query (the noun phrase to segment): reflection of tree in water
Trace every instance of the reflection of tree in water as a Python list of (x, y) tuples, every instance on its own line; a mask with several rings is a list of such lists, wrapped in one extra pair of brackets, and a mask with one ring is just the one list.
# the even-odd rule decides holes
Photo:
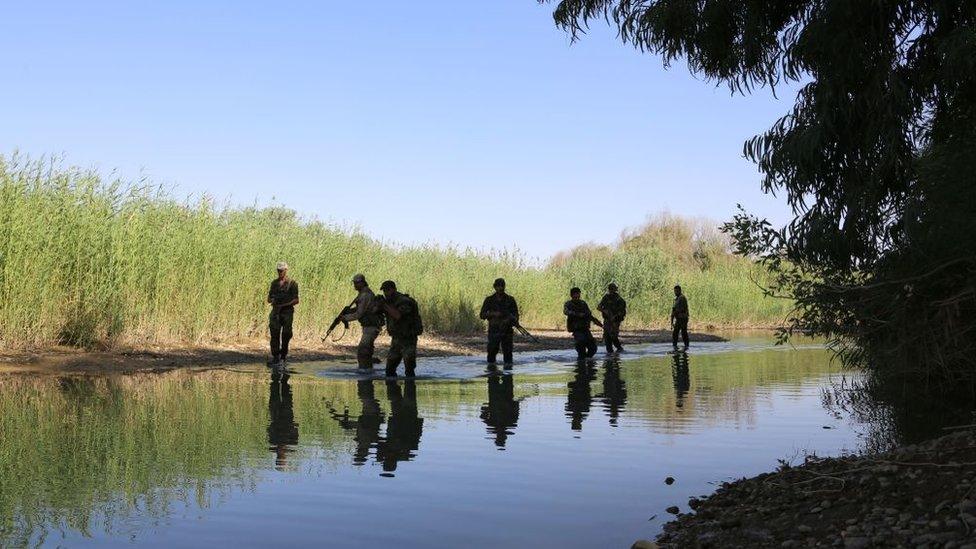
[(284, 470), (287, 465), (287, 455), (293, 451), (293, 446), (298, 443), (299, 435), (298, 426), (294, 419), (292, 392), (288, 382), (289, 378), (288, 373), (275, 370), (271, 375), (268, 406), (270, 418), (267, 433), (270, 448), (275, 454), (275, 469)]
[[(361, 403), (361, 414), (354, 420), (350, 415), (347, 407), (341, 414), (330, 408), (329, 413), (345, 430), (354, 432), (355, 447), (353, 458), (354, 465), (360, 466), (368, 462), (371, 450), (375, 450), (375, 459), (387, 473), (395, 471), (399, 462), (408, 461), (415, 457), (422, 433), (423, 419), (419, 417), (416, 393), (416, 383), (412, 380), (407, 380), (402, 390), (396, 381), (390, 380), (386, 381), (386, 395), (390, 405), (389, 418), (385, 416), (375, 395), (374, 386), (372, 380), (359, 380), (357, 384), (357, 395)], [(380, 428), (385, 420), (387, 424), (385, 437), (380, 435)]]
[(684, 399), (690, 389), (689, 359), (687, 352), (675, 351), (672, 355), (672, 376), (676, 399), (676, 407), (682, 408), (684, 404)]
[(354, 432), (354, 440), (356, 444), (353, 457), (353, 464), (359, 466), (365, 464), (368, 460), (370, 450), (380, 439), (379, 431), (384, 419), (379, 403), (376, 397), (372, 380), (358, 380), (357, 385), (357, 396), (361, 404), (361, 411), (357, 419), (352, 419), (347, 408), (340, 414), (330, 407), (329, 413), (345, 430)]
[(574, 379), (568, 383), (567, 403), (565, 407), (566, 416), (570, 418), (571, 429), (575, 431), (581, 431), (583, 421), (589, 413), (592, 399), (592, 393), (590, 384), (597, 376), (591, 360), (579, 360), (574, 371)]
[(416, 456), (415, 451), (418, 450), (423, 426), (423, 419), (419, 417), (416, 393), (415, 380), (405, 380), (403, 393), (398, 383), (389, 379), (386, 383), (387, 397), (390, 403), (391, 410), (385, 438), (378, 442), (376, 457), (381, 464), (384, 471), (389, 472), (395, 471), (398, 462), (407, 461)]
[(620, 372), (620, 364), (618, 358), (609, 358), (604, 361), (603, 390), (602, 394), (597, 395), (603, 404), (609, 418), (609, 422), (611, 426), (616, 426), (618, 418), (622, 410), (626, 403), (627, 396), (626, 383), (621, 379)]
[(519, 417), (520, 401), (514, 398), (514, 375), (487, 375), (487, 394), (488, 402), (482, 405), (480, 416), (486, 425), (488, 433), (494, 435), (495, 445), (500, 449), (504, 448), (509, 435), (513, 435)]
[(822, 402), (825, 408), (839, 418), (847, 415), (864, 428), (862, 435), (865, 452), (884, 452), (901, 445), (918, 443), (946, 433), (942, 428), (957, 425), (972, 424), (976, 418), (971, 411), (976, 405), (971, 394), (940, 394), (940, 398), (931, 398), (927, 395), (906, 392), (905, 387), (892, 388), (869, 379), (844, 378), (833, 383), (822, 391)]

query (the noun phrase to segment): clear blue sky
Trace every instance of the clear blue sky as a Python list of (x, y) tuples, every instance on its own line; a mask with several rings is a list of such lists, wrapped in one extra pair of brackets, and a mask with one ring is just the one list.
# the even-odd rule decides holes
[(434, 241), (486, 248), (516, 248), (539, 259), (585, 241), (612, 242), (622, 230), (663, 209), (682, 215), (727, 219), (738, 202), (779, 222), (789, 213), (783, 201), (760, 193), (757, 168), (741, 157), (742, 143), (790, 109), (792, 93), (777, 101), (765, 90), (746, 98), (693, 78), (681, 62), (666, 71), (657, 57), (640, 55), (601, 28), (574, 45), (551, 21), (551, 7), (527, 0), (304, 2), (74, 1), (9, 2), (0, 21), (0, 153), (63, 154), (67, 162), (136, 177), (143, 173), (186, 194), (205, 192), (240, 203), (275, 201), (321, 219), (356, 225), (382, 239), (407, 243)]

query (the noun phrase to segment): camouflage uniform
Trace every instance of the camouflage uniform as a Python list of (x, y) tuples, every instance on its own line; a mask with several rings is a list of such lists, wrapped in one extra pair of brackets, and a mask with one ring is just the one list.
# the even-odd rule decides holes
[(619, 337), (620, 326), (626, 315), (626, 302), (617, 292), (608, 292), (601, 300), (598, 306), (598, 310), (602, 311), (604, 328), (604, 341), (607, 353), (612, 353), (615, 345), (618, 351), (623, 350)]
[[(514, 298), (505, 293), (500, 294), (494, 293), (485, 298), (479, 315), (481, 319), (488, 321), (487, 361), (495, 364), (499, 347), (501, 347), (504, 362), (510, 365), (513, 361), (513, 327), (519, 320), (519, 313), (517, 304)], [(489, 315), (494, 312), (501, 315)]]
[(359, 293), (355, 301), (353, 311), (342, 316), (344, 321), (359, 321), (362, 331), (361, 339), (357, 347), (357, 361), (360, 369), (371, 369), (373, 365), (373, 357), (375, 350), (375, 341), (379, 334), (383, 321), (381, 314), (377, 311), (376, 294), (366, 285)]
[(573, 334), (575, 347), (578, 354), (578, 358), (588, 358), (594, 356), (597, 349), (597, 345), (590, 329), (592, 314), (586, 302), (580, 299), (572, 299), (564, 303), (564, 313), (567, 317), (567, 330)]
[(284, 283), (276, 277), (271, 283), (268, 295), (268, 299), (273, 306), (269, 316), (270, 348), (271, 354), (274, 359), (285, 359), (288, 353), (288, 344), (293, 335), (292, 328), (294, 305), (279, 307), (278, 304), (289, 303), (299, 298), (299, 291), (297, 282), (289, 278), (285, 278)]
[(689, 317), (689, 312), (688, 301), (684, 294), (675, 297), (674, 303), (672, 308), (673, 328), (672, 336), (673, 340), (673, 345), (677, 346), (679, 334), (680, 331), (685, 348), (689, 345), (688, 327)]
[(405, 374), (410, 377), (415, 375), (417, 352), (417, 339), (423, 330), (422, 322), (417, 302), (407, 294), (395, 292), (392, 297), (386, 299), (387, 304), (397, 309), (401, 315), (401, 319), (395, 319), (389, 315), (387, 322), (387, 330), (392, 339), (386, 363), (386, 376), (396, 376), (397, 369), (402, 359), (405, 367)]

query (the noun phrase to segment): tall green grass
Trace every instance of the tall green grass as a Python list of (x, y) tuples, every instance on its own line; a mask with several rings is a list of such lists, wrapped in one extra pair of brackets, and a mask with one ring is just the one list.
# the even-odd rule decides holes
[(0, 342), (9, 347), (36, 347), (59, 343), (88, 347), (121, 343), (219, 343), (249, 339), (265, 334), (268, 308), (264, 301), (276, 260), (287, 260), (302, 292), (295, 320), (298, 336), (321, 333), (339, 309), (353, 297), (350, 276), (361, 271), (375, 283), (390, 278), (419, 300), (430, 331), (455, 332), (481, 329), (477, 311), (494, 278), (504, 276), (521, 305), (525, 326), (555, 328), (563, 325), (561, 305), (571, 284), (581, 286), (594, 306), (607, 282), (614, 279), (631, 302), (630, 327), (665, 324), (671, 300), (670, 287), (677, 281), (688, 289), (695, 324), (749, 325), (779, 323), (788, 304), (762, 298), (749, 276), (761, 276), (749, 262), (721, 254), (705, 267), (696, 248), (689, 258), (655, 244), (636, 244), (633, 238), (602, 254), (572, 253), (545, 267), (530, 266), (518, 255), (426, 246), (406, 248), (382, 243), (356, 231), (329, 225), (281, 207), (237, 208), (223, 206), (208, 197), (182, 201), (152, 185), (104, 179), (95, 172), (64, 167), (58, 163), (0, 156)]

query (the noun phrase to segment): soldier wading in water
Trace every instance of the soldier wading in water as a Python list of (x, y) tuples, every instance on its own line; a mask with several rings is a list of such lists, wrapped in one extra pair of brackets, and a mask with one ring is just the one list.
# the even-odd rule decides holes
[(688, 349), (689, 343), (688, 329), (689, 315), (689, 310), (687, 298), (683, 294), (680, 285), (675, 285), (674, 290), (675, 298), (671, 313), (673, 347), (677, 348), (678, 344), (679, 332), (682, 337), (684, 348)]
[(601, 323), (594, 318), (586, 302), (581, 299), (581, 291), (577, 286), (570, 290), (571, 299), (564, 304), (564, 313), (567, 318), (567, 330), (573, 334), (574, 341), (576, 350), (580, 359), (593, 357), (597, 349), (597, 344), (590, 330), (591, 322), (603, 327)]
[(352, 278), (353, 285), (358, 294), (354, 303), (348, 313), (341, 316), (344, 321), (359, 321), (362, 332), (361, 338), (357, 348), (357, 361), (359, 369), (373, 369), (373, 357), (375, 349), (375, 341), (378, 336), (384, 321), (383, 316), (379, 311), (379, 303), (374, 293), (369, 287), (364, 275), (358, 274)]
[(488, 321), (487, 347), (487, 362), (495, 365), (498, 352), (501, 346), (504, 364), (513, 364), (513, 333), (514, 327), (519, 321), (519, 313), (517, 304), (514, 298), (505, 292), (505, 279), (497, 278), (493, 285), (495, 293), (485, 298), (479, 315), (481, 319)]
[(278, 277), (271, 282), (267, 299), (267, 303), (271, 304), (272, 308), (269, 318), (270, 344), (271, 359), (267, 362), (269, 366), (283, 365), (287, 358), (289, 342), (293, 334), (292, 327), (294, 311), (294, 306), (299, 303), (299, 295), (298, 284), (287, 276), (288, 264), (281, 260), (276, 266)]
[(602, 313), (603, 317), (604, 341), (607, 353), (610, 354), (614, 352), (614, 346), (618, 352), (624, 351), (619, 338), (619, 334), (620, 326), (626, 315), (626, 302), (618, 293), (618, 286), (614, 283), (608, 284), (608, 291), (601, 300), (597, 308)]
[(385, 314), (387, 321), (387, 330), (392, 339), (386, 363), (386, 377), (396, 377), (399, 364), (403, 360), (406, 376), (411, 377), (415, 376), (418, 336), (424, 331), (417, 302), (407, 294), (398, 293), (395, 282), (388, 280), (383, 282), (381, 286), (384, 296), (378, 300), (381, 311)]

